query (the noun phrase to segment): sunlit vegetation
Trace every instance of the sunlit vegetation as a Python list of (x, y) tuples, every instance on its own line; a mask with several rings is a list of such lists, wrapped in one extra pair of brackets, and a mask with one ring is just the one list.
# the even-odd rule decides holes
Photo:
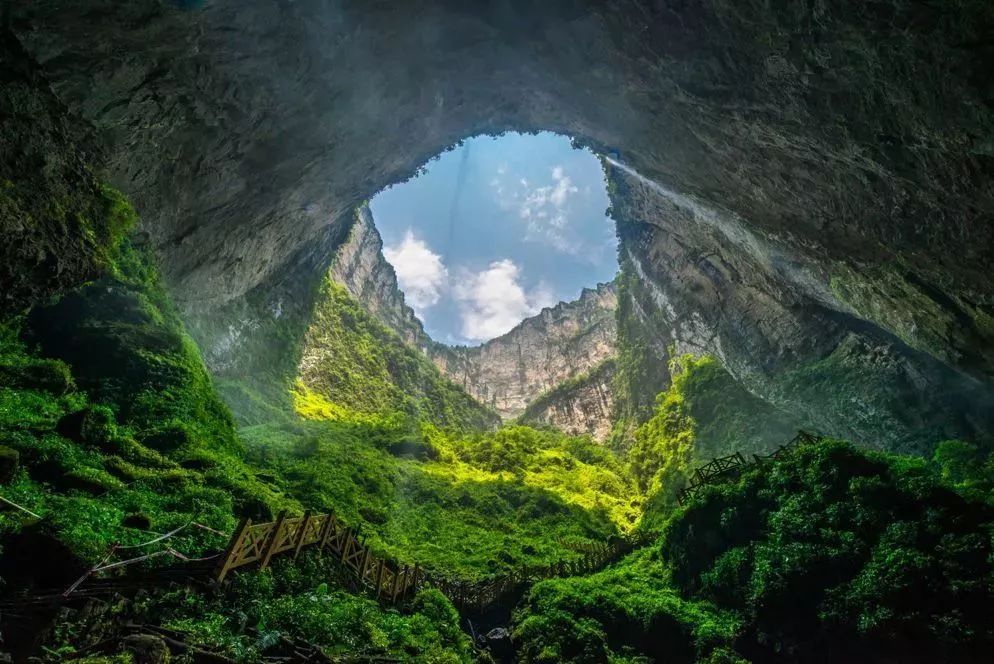
[[(631, 530), (639, 515), (640, 497), (626, 467), (618, 458), (586, 437), (568, 437), (556, 431), (514, 425), (491, 431), (493, 415), (443, 378), (427, 358), (404, 345), (395, 334), (370, 317), (338, 285), (328, 282), (316, 309), (320, 313), (307, 335), (302, 375), (290, 388), (292, 412), (280, 412), (267, 423), (244, 427), (241, 432), (252, 464), (264, 471), (276, 488), (314, 509), (335, 511), (346, 523), (361, 528), (374, 548), (399, 560), (465, 578), (492, 576), (525, 565), (545, 565), (580, 555), (569, 544), (600, 542)], [(265, 400), (243, 386), (238, 402), (258, 415)], [(336, 366), (331, 375), (318, 367)]]
[(499, 424), (499, 417), (442, 376), (436, 367), (421, 354), (408, 346), (396, 334), (363, 310), (341, 285), (326, 279), (320, 291), (311, 321), (303, 342), (300, 376), (303, 385), (324, 397), (330, 402), (353, 412), (386, 416), (401, 414), (411, 419), (427, 421), (445, 430), (455, 432), (493, 429)]
[[(994, 629), (988, 617), (992, 601), (991, 524), (994, 513), (985, 503), (942, 487), (943, 479), (962, 485), (963, 480), (952, 476), (965, 468), (949, 457), (968, 449), (958, 443), (945, 446), (945, 453), (931, 464), (919, 459), (861, 452), (846, 443), (828, 441), (798, 449), (781, 461), (758, 466), (735, 482), (714, 486), (685, 508), (674, 510), (653, 553), (640, 553), (593, 577), (544, 582), (534, 588), (518, 617), (517, 631), (527, 661), (653, 661), (664, 642), (667, 661), (688, 662), (981, 661), (994, 643)], [(577, 639), (555, 636), (564, 633), (581, 635)]]

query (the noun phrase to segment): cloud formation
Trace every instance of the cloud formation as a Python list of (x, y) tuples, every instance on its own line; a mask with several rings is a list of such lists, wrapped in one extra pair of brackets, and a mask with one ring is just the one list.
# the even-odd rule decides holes
[(418, 312), (439, 302), (447, 286), (448, 272), (439, 254), (434, 253), (426, 243), (417, 238), (409, 228), (398, 246), (384, 246), (383, 251), (384, 256), (396, 272), (399, 284), (406, 297), (407, 302)]
[[(563, 166), (556, 166), (551, 169), (552, 183), (541, 186), (532, 186), (528, 179), (520, 178), (514, 185), (508, 186), (503, 179), (504, 172), (498, 171), (497, 176), (489, 182), (496, 194), (499, 204), (503, 209), (516, 212), (526, 225), (525, 240), (545, 244), (562, 253), (573, 255), (584, 253), (584, 242), (576, 233), (569, 229), (570, 207), (573, 197), (581, 191), (565, 172)], [(584, 194), (589, 198), (589, 190)]]
[(511, 259), (505, 259), (491, 262), (487, 269), (477, 273), (466, 272), (453, 289), (453, 295), (459, 304), (462, 324), (462, 335), (470, 340), (481, 341), (499, 336), (507, 332), (524, 319), (537, 313), (543, 308), (555, 304), (555, 298), (547, 288), (540, 286), (528, 292), (519, 283), (520, 269)]

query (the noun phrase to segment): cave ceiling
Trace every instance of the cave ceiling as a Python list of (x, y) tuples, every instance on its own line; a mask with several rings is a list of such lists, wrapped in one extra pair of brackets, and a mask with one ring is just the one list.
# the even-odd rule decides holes
[[(987, 3), (622, 1), (282, 1), (209, 0), (192, 7), (158, 0), (61, 2), (39, 0), (14, 7), (10, 28), (62, 103), (93, 128), (93, 158), (105, 176), (134, 200), (175, 297), (215, 366), (231, 365), (232, 330), (259, 328), (257, 317), (322, 270), (358, 205), (386, 186), (407, 179), (430, 158), (467, 136), (511, 130), (560, 132), (624, 164), (643, 179), (612, 170), (623, 253), (634, 262), (672, 339), (685, 346), (714, 353), (755, 391), (790, 405), (790, 389), (772, 378), (850, 347), (890, 348), (899, 357), (877, 358), (910, 386), (944, 386), (952, 375), (985, 397), (994, 372), (994, 290), (989, 272), (994, 254), (994, 51), (994, 7)], [(866, 365), (866, 351), (854, 352), (850, 362)]]

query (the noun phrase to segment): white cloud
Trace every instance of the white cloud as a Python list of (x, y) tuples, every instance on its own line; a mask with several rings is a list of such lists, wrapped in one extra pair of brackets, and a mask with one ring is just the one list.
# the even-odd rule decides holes
[(435, 304), (439, 301), (447, 284), (448, 272), (442, 261), (441, 256), (433, 252), (425, 242), (417, 238), (409, 228), (406, 233), (402, 242), (396, 246), (384, 246), (383, 253), (388, 262), (394, 267), (400, 287), (410, 305), (416, 310), (422, 310)]
[(520, 271), (517, 265), (509, 258), (490, 263), (488, 268), (478, 273), (466, 273), (454, 287), (453, 293), (459, 304), (462, 321), (462, 334), (469, 340), (484, 341), (504, 334), (524, 319), (555, 303), (555, 299), (550, 291), (541, 285), (528, 293), (519, 283)]
[(539, 239), (560, 252), (573, 253), (579, 250), (579, 242), (569, 241), (564, 232), (569, 223), (568, 208), (570, 198), (579, 191), (561, 166), (557, 166), (552, 169), (553, 184), (535, 188), (527, 192), (519, 208), (519, 217), (528, 222), (526, 239)]
[(578, 195), (589, 200), (590, 196), (589, 186), (581, 191), (566, 172), (563, 166), (558, 165), (550, 169), (552, 183), (542, 186), (530, 186), (529, 180), (522, 178), (508, 183), (500, 172), (490, 183), (500, 208), (517, 214), (525, 225), (524, 240), (543, 244), (558, 252), (580, 257), (591, 253), (600, 254), (599, 248), (592, 251), (582, 234), (576, 229), (570, 227), (570, 215), (574, 208), (573, 198)]

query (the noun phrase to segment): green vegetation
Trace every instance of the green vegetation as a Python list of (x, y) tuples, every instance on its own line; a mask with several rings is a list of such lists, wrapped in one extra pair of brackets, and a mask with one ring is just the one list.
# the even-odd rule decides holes
[[(104, 275), (55, 301), (0, 324), (0, 482), (2, 495), (42, 517), (15, 510), (0, 512), (0, 569), (12, 569), (8, 551), (27, 551), (27, 562), (2, 581), (9, 587), (69, 583), (115, 543), (131, 546), (195, 520), (222, 533), (189, 527), (168, 542), (176, 550), (193, 556), (219, 550), (240, 515), (267, 521), (278, 511), (333, 510), (380, 554), (442, 574), (472, 580), (577, 557), (582, 546), (641, 529), (658, 534), (658, 541), (597, 574), (537, 583), (515, 614), (514, 635), (524, 662), (696, 662), (981, 661), (994, 644), (989, 608), (994, 604), (994, 461), (967, 442), (939, 443), (931, 460), (861, 452), (838, 440), (809, 445), (706, 490), (683, 508), (674, 499), (694, 465), (733, 451), (764, 452), (792, 437), (793, 419), (751, 396), (712, 357), (674, 357), (664, 371), (650, 368), (655, 344), (623, 295), (618, 324), (625, 329), (617, 367), (608, 362), (560, 389), (617, 369), (619, 396), (617, 448), (629, 450), (625, 460), (589, 439), (522, 425), (496, 427), (496, 416), (444, 379), (430, 362), (365, 313), (337, 284), (324, 282), (301, 348), (282, 349), (281, 368), (293, 358), (300, 368), (298, 380), (276, 383), (282, 369), (252, 383), (228, 379), (217, 388), (159, 280), (150, 252), (123, 237), (135, 216), (119, 194), (102, 188), (101, 246), (118, 245), (102, 262)], [(224, 593), (159, 588), (127, 608), (129, 616), (187, 633), (192, 644), (247, 662), (262, 661), (289, 636), (320, 646), (329, 654), (426, 662), (469, 662), (477, 656), (449, 600), (429, 589), (400, 611), (346, 591), (348, 579), (331, 558), (309, 550), (296, 561), (282, 557), (266, 572), (236, 571)], [(786, 381), (796, 390), (833, 378), (837, 363), (851, 361), (843, 344), (838, 352)], [(52, 657), (69, 655), (86, 628), (69, 624), (53, 638)], [(660, 381), (667, 383), (650, 405), (642, 396)], [(127, 662), (131, 657), (113, 655), (88, 661)], [(238, 413), (236, 419), (218, 396), (219, 389)], [(639, 288), (629, 274), (620, 288)]]
[[(199, 354), (163, 289), (149, 252), (125, 239), (99, 279), (0, 327), (0, 479), (3, 496), (43, 517), (39, 520), (17, 510), (0, 513), (0, 538), (24, 548), (30, 540), (41, 550), (67, 545), (54, 577), (41, 569), (20, 567), (7, 584), (67, 584), (89, 565), (103, 558), (111, 544), (133, 545), (194, 521), (224, 533), (232, 530), (239, 515), (267, 521), (278, 511), (333, 510), (347, 523), (358, 526), (378, 552), (449, 575), (476, 578), (577, 557), (576, 544), (601, 542), (633, 527), (641, 501), (624, 465), (590, 440), (519, 426), (492, 431), (496, 417), (443, 379), (426, 359), (410, 350), (329, 282), (303, 356), (323, 361), (330, 374), (286, 386), (227, 380), (220, 387), (238, 409), (242, 429), (221, 400)], [(360, 651), (417, 661), (468, 661), (471, 652), (446, 599), (428, 591), (405, 612), (388, 611), (342, 590), (330, 561), (317, 558), (299, 568), (280, 563), (274, 572), (235, 574), (235, 586), (222, 596), (153, 593), (145, 608), (148, 618), (190, 633), (195, 641), (251, 662), (278, 633), (296, 634), (333, 652)], [(168, 542), (175, 550), (194, 556), (217, 551), (226, 537), (189, 526)], [(130, 210), (115, 207), (114, 216), (127, 219)], [(55, 652), (72, 651), (64, 641)]]
[[(623, 466), (607, 451), (588, 440), (521, 426), (462, 436), (449, 435), (427, 423), (413, 427), (402, 417), (383, 418), (328, 408), (329, 419), (306, 421), (291, 418), (241, 429), (252, 465), (265, 470), (277, 489), (316, 509), (333, 509), (342, 520), (361, 529), (376, 550), (395, 559), (465, 579), (492, 576), (526, 565), (544, 565), (579, 555), (559, 542), (598, 542), (631, 528), (637, 518), (639, 500)], [(297, 402), (311, 418), (321, 415), (320, 400), (312, 394)]]
[[(64, 542), (80, 559), (99, 560), (112, 542), (130, 544), (149, 539), (148, 530), (164, 532), (193, 520), (222, 531), (231, 530), (238, 514), (269, 515), (276, 509), (298, 505), (295, 500), (276, 494), (243, 463), (230, 414), (217, 397), (197, 351), (166, 299), (147, 254), (126, 242), (115, 257), (113, 273), (48, 306), (35, 308), (26, 319), (8, 320), (0, 330), (0, 445), (17, 456), (16, 468), (8, 474), (3, 496), (46, 518), (32, 528)], [(174, 542), (177, 548), (191, 555), (218, 548), (224, 540), (205, 531), (188, 529)], [(17, 532), (31, 521), (24, 512), (0, 513), (0, 533)], [(140, 529), (124, 523), (141, 523)]]
[(844, 442), (826, 441), (797, 449), (781, 460), (753, 468), (735, 481), (711, 487), (688, 506), (671, 512), (656, 553), (639, 553), (588, 579), (557, 580), (535, 585), (516, 621), (526, 661), (648, 661), (661, 656), (672, 662), (831, 662), (844, 661), (959, 662), (982, 661), (994, 643), (994, 629), (988, 614), (994, 598), (991, 529), (994, 513), (988, 505), (943, 487), (943, 481), (978, 489), (962, 464), (970, 448), (959, 443), (945, 444), (932, 465), (915, 458), (860, 452)]
[(693, 469), (715, 457), (738, 452), (766, 453), (790, 439), (797, 429), (786, 415), (745, 391), (713, 357), (684, 355), (670, 360), (671, 386), (657, 396), (655, 413), (634, 432), (628, 458), (634, 475), (654, 506), (643, 520), (643, 527), (657, 528), (661, 525), (656, 517), (675, 505), (678, 492), (685, 486), (688, 476)]
[(739, 621), (733, 613), (720, 611), (708, 603), (683, 600), (670, 581), (668, 569), (656, 550), (644, 549), (630, 555), (614, 566), (586, 577), (548, 580), (535, 586), (518, 612), (514, 635), (521, 645), (519, 653), (523, 662), (610, 662), (615, 663), (660, 661), (693, 662), (697, 642), (703, 648), (730, 641), (737, 632)]
[(331, 402), (354, 412), (385, 415), (401, 413), (412, 419), (426, 421), (446, 430), (455, 432), (474, 431), (496, 428), (500, 418), (442, 376), (436, 367), (422, 355), (409, 347), (394, 333), (363, 310), (340, 285), (326, 279), (320, 292), (310, 326), (305, 335), (300, 370), (303, 384)]
[[(423, 590), (404, 612), (381, 608), (375, 601), (335, 588), (345, 579), (339, 579), (337, 565), (326, 556), (306, 551), (295, 562), (287, 559), (274, 560), (273, 566), (261, 573), (235, 575), (225, 596), (210, 596), (183, 589), (171, 591), (146, 600), (139, 609), (145, 616), (168, 627), (188, 634), (192, 643), (207, 650), (225, 652), (242, 662), (257, 662), (265, 652), (278, 646), (282, 635), (298, 638), (320, 647), (330, 656), (399, 658), (408, 661), (440, 664), (473, 661), (470, 639), (460, 628), (458, 615), (449, 601), (436, 590)], [(255, 627), (250, 633), (243, 628), (246, 623)]]

